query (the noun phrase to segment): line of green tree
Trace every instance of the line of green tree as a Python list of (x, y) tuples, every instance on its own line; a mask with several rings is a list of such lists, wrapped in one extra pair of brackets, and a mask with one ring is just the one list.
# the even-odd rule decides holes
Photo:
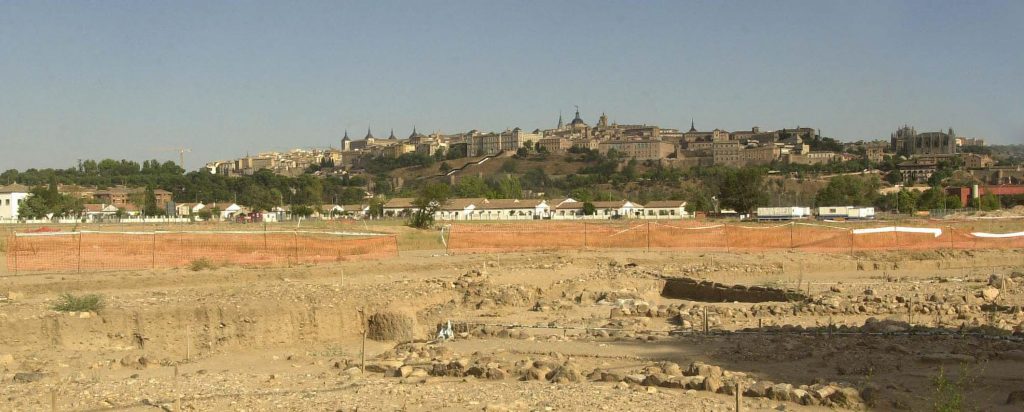
[[(29, 169), (22, 172), (13, 169), (0, 173), (0, 181), (4, 184), (18, 183), (31, 187), (36, 200), (30, 201), (29, 207), (31, 211), (44, 210), (58, 214), (62, 211), (81, 208), (79, 199), (70, 200), (56, 197), (58, 184), (69, 185), (92, 186), (103, 189), (119, 185), (149, 188), (145, 198), (153, 197), (150, 191), (157, 188), (171, 191), (176, 202), (234, 202), (255, 208), (267, 210), (275, 206), (286, 205), (316, 206), (329, 203), (344, 204), (364, 202), (368, 180), (362, 176), (342, 177), (319, 177), (308, 175), (289, 177), (275, 174), (268, 170), (260, 170), (250, 176), (231, 177), (200, 171), (184, 173), (182, 169), (171, 162), (160, 163), (154, 160), (140, 163), (125, 160), (117, 161), (107, 159), (99, 162), (88, 160), (82, 162), (82, 167), (63, 169)], [(149, 212), (160, 213), (145, 202), (139, 206)]]
[[(738, 168), (717, 166), (682, 169), (647, 161), (628, 160), (614, 149), (603, 155), (595, 150), (576, 148), (570, 150), (565, 160), (585, 163), (576, 173), (550, 177), (541, 166), (528, 167), (531, 158), (550, 155), (533, 148), (518, 156), (504, 160), (499, 173), (488, 177), (464, 176), (449, 188), (452, 197), (521, 198), (529, 192), (544, 193), (549, 197), (570, 197), (585, 202), (628, 199), (643, 203), (656, 200), (686, 200), (690, 210), (712, 212), (728, 208), (741, 213), (751, 213), (759, 206), (777, 205), (770, 201), (780, 188), (766, 183), (769, 170), (774, 170), (785, 176), (837, 171), (858, 172), (866, 164), (854, 162), (808, 166), (798, 165)], [(140, 205), (149, 215), (162, 212), (151, 201), (153, 188), (171, 191), (176, 202), (234, 202), (257, 209), (267, 210), (276, 206), (291, 205), (301, 212), (323, 204), (365, 203), (368, 189), (377, 195), (388, 197), (416, 197), (429, 181), (407, 181), (402, 190), (395, 190), (387, 173), (338, 177), (320, 177), (307, 174), (289, 178), (264, 169), (250, 176), (229, 177), (200, 171), (186, 173), (172, 162), (115, 160), (107, 159), (100, 161), (85, 160), (77, 168), (8, 170), (0, 174), (1, 184), (19, 183), (32, 186), (33, 198), (27, 206), (28, 216), (68, 213), (82, 208), (81, 200), (61, 195), (55, 188), (58, 183), (95, 186), (101, 189), (117, 185), (148, 188)], [(877, 194), (882, 182), (875, 176), (851, 175), (836, 176), (813, 198), (815, 206), (872, 205), (882, 210), (910, 211), (960, 208), (959, 198), (945, 194), (940, 185), (955, 165), (941, 168), (930, 190), (921, 193), (905, 191), (882, 196)], [(441, 153), (437, 156), (408, 156), (395, 162), (434, 161), (449, 156)], [(989, 197), (969, 206), (985, 208), (1000, 207), (999, 198)], [(1020, 203), (1020, 199), (1009, 196), (1002, 198), (1004, 206)], [(894, 159), (885, 164), (894, 168)]]

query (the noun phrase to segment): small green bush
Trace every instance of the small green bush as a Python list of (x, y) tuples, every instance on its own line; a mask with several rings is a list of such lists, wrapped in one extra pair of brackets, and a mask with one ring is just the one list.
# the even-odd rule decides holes
[(189, 268), (193, 271), (200, 271), (210, 269), (214, 269), (215, 267), (214, 263), (208, 258), (202, 257), (194, 260), (189, 264)]
[(933, 378), (933, 383), (935, 390), (933, 402), (934, 411), (939, 412), (958, 412), (963, 411), (965, 402), (964, 395), (968, 371), (965, 364), (961, 364), (959, 377), (955, 380), (951, 380), (944, 369), (940, 366), (937, 377)]
[(69, 293), (65, 293), (60, 296), (58, 300), (53, 306), (53, 310), (64, 312), (97, 312), (102, 309), (104, 305), (102, 296), (95, 294), (90, 294), (78, 296)]

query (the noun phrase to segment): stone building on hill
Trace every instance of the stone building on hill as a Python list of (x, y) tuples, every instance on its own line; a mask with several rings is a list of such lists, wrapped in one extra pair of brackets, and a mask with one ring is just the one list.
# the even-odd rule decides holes
[(956, 153), (956, 136), (952, 128), (948, 128), (948, 132), (932, 132), (918, 133), (915, 128), (905, 125), (890, 135), (890, 144), (891, 150), (899, 155), (910, 157), (921, 155), (951, 155)]

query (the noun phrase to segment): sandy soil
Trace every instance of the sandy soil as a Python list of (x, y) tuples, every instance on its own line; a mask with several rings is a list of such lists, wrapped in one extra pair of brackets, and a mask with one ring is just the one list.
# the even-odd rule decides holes
[[(220, 268), (195, 272), (184, 269), (65, 274), (0, 274), (0, 333), (0, 410), (48, 410), (55, 398), (59, 410), (431, 410), (734, 410), (734, 395), (630, 381), (627, 376), (655, 376), (671, 362), (686, 370), (693, 361), (720, 366), (725, 380), (845, 387), (857, 389), (862, 401), (843, 407), (868, 410), (930, 409), (938, 396), (934, 380), (942, 370), (964, 383), (955, 391), (980, 410), (1020, 410), (1021, 405), (1005, 405), (1010, 392), (1023, 390), (1024, 343), (1013, 339), (1024, 321), (1024, 279), (1017, 277), (992, 301), (978, 296), (987, 286), (990, 275), (1024, 272), (1024, 253), (1015, 250), (858, 253), (854, 255), (788, 252), (744, 253), (706, 253), (610, 251), (488, 254), (446, 256), (435, 250), (403, 251), (398, 259), (283, 268)], [(798, 301), (752, 303), (687, 301), (660, 296), (667, 277), (689, 277), (728, 284), (800, 289), (807, 297)], [(415, 350), (394, 341), (366, 341), (367, 372), (359, 372), (362, 325), (358, 311), (395, 313), (414, 318)], [(950, 336), (840, 334), (870, 318), (907, 323), (932, 331), (971, 332)], [(506, 373), (503, 379), (419, 372), (391, 378), (403, 365), (429, 372), (432, 366), (464, 358)], [(96, 313), (60, 313), (50, 309), (59, 293), (101, 293), (106, 306)], [(743, 397), (744, 410), (822, 410), (836, 407), (751, 396)], [(520, 380), (534, 369), (559, 369), (576, 371), (583, 379)], [(465, 331), (449, 342), (429, 343), (439, 323), (450, 320)], [(654, 316), (611, 314), (637, 302), (669, 310)], [(699, 334), (707, 307), (710, 335)], [(820, 331), (831, 323), (837, 332), (832, 337)], [(970, 335), (982, 329), (997, 337)]]

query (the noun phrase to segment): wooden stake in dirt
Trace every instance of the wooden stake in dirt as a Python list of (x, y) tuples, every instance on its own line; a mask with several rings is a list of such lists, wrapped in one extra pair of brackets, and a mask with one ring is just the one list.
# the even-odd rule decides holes
[(52, 412), (56, 412), (57, 410), (57, 393), (56, 389), (51, 389), (51, 397), (50, 401), (51, 405), (51, 410)]
[(908, 301), (908, 324), (912, 324), (913, 304), (913, 299), (911, 296)]
[(740, 412), (742, 407), (742, 385), (738, 380), (735, 385), (735, 396), (736, 412)]
[(177, 364), (174, 367), (174, 378), (173, 382), (174, 384), (175, 400), (175, 404), (174, 411), (182, 411), (181, 404), (181, 399), (180, 388), (178, 380), (179, 374), (179, 370)]
[(703, 315), (704, 333), (705, 335), (709, 334), (708, 314), (708, 310), (706, 306), (703, 309)]
[(185, 356), (186, 361), (190, 361), (191, 338), (190, 327), (190, 325), (186, 325), (186, 346), (185, 344), (186, 358)]
[(360, 366), (361, 372), (365, 373), (365, 346), (367, 334), (367, 327), (365, 315), (363, 309), (359, 309), (360, 320), (362, 327), (362, 337), (361, 352), (360, 359), (361, 357)]

